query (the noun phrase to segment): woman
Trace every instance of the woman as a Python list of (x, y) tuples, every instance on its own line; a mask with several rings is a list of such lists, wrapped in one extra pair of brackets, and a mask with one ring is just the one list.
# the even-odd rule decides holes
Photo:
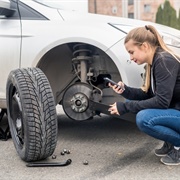
[(124, 43), (126, 49), (130, 55), (130, 59), (139, 65), (146, 63), (146, 76), (144, 85), (140, 88), (135, 88), (126, 86), (123, 82), (118, 82), (119, 86), (109, 84), (110, 88), (111, 86), (115, 92), (120, 94), (127, 99), (131, 101), (123, 102), (117, 102), (112, 105), (109, 109), (111, 114), (116, 114), (121, 115), (128, 112), (137, 113), (136, 120), (137, 125), (140, 130), (153, 137), (160, 140), (164, 141), (162, 148), (154, 150), (157, 156), (162, 156), (161, 162), (167, 165), (180, 165), (180, 58), (175, 54), (166, 46), (157, 30), (153, 26), (149, 25), (148, 26), (136, 28), (130, 31), (127, 35)]

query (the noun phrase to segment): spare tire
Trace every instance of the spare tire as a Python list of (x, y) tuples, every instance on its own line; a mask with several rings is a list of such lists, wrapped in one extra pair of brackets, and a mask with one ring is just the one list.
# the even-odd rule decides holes
[(8, 121), (13, 142), (17, 151), (17, 152), (21, 159), (27, 162), (31, 161), (35, 161), (45, 159), (53, 154), (56, 147), (58, 130), (57, 116), (56, 112), (56, 108), (51, 88), (47, 78), (41, 70), (37, 68), (29, 68), (25, 69), (18, 69), (10, 72), (7, 82), (6, 91)]

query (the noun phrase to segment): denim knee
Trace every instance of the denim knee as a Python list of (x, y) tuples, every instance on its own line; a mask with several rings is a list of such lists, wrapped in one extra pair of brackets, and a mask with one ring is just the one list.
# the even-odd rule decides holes
[(144, 125), (147, 123), (147, 110), (142, 110), (138, 112), (136, 116), (136, 122), (137, 126), (141, 131), (145, 131), (145, 127), (146, 128), (148, 127)]

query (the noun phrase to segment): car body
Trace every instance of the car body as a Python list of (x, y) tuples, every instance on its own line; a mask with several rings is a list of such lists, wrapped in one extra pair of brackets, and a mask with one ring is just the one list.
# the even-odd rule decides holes
[[(103, 105), (108, 105), (116, 101), (125, 101), (125, 99), (112, 91), (103, 80), (104, 77), (108, 77), (117, 82), (121, 80), (128, 86), (139, 87), (143, 84), (144, 65), (139, 66), (130, 60), (130, 58), (124, 47), (124, 39), (127, 33), (133, 28), (139, 26), (143, 26), (150, 24), (154, 25), (163, 37), (168, 46), (180, 55), (180, 31), (174, 29), (169, 27), (160, 25), (153, 23), (137, 20), (99, 15), (86, 13), (81, 13), (74, 11), (67, 11), (56, 7), (49, 6), (48, 1), (37, 0), (0, 0), (0, 84), (0, 109), (7, 109), (6, 97), (9, 95), (6, 92), (6, 85), (9, 73), (13, 70), (32, 67), (41, 69), (47, 78), (51, 86), (55, 105), (59, 104), (62, 105), (66, 115), (72, 119), (80, 121), (90, 119), (96, 114), (103, 113), (103, 109), (89, 108), (89, 99)], [(21, 100), (17, 100), (18, 104)]]
[[(60, 10), (43, 5), (34, 1), (27, 0), (21, 1), (11, 1), (11, 6), (16, 12), (12, 17), (4, 18), (2, 14), (0, 21), (1, 25), (0, 32), (0, 38), (1, 42), (0, 55), (1, 58), (0, 63), (1, 70), (0, 81), (0, 108), (6, 108), (5, 93), (6, 93), (5, 88), (7, 77), (10, 71), (17, 68), (28, 67), (39, 67), (45, 73), (49, 80), (52, 87), (56, 103), (58, 104), (62, 99), (62, 91), (69, 83), (72, 79), (74, 75), (72, 71), (73, 47), (75, 44), (82, 43), (87, 44), (88, 48), (92, 51), (91, 55), (94, 60), (92, 67), (95, 71), (94, 75), (94, 79), (101, 74), (110, 74), (112, 79), (116, 81), (122, 80), (128, 85), (138, 87), (142, 84), (142, 78), (143, 68), (138, 66), (129, 60), (129, 56), (124, 47), (123, 42), (127, 32), (134, 27), (139, 26), (143, 26), (149, 23), (136, 20), (134, 21), (130, 19), (118, 18), (82, 13), (71, 11)], [(155, 25), (158, 29), (168, 37), (173, 38), (179, 42), (180, 32), (171, 28), (165, 26)], [(178, 52), (180, 51), (179, 45), (173, 48)], [(18, 7), (21, 15), (17, 11)], [(102, 102), (106, 103), (105, 98)], [(1, 3), (6, 1), (1, 0)], [(110, 100), (112, 103), (114, 100)], [(16, 3), (20, 4), (17, 6)]]

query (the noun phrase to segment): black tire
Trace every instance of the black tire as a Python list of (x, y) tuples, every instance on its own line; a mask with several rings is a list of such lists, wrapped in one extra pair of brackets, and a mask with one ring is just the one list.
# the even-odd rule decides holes
[(28, 68), (26, 69), (18, 69), (10, 72), (7, 82), (6, 90), (8, 121), (10, 128), (11, 135), (17, 152), (21, 159), (27, 162), (31, 161), (35, 161), (45, 159), (53, 154), (56, 147), (57, 139), (57, 134), (58, 130), (56, 109), (52, 91), (48, 81), (45, 75), (40, 69), (36, 68)]

